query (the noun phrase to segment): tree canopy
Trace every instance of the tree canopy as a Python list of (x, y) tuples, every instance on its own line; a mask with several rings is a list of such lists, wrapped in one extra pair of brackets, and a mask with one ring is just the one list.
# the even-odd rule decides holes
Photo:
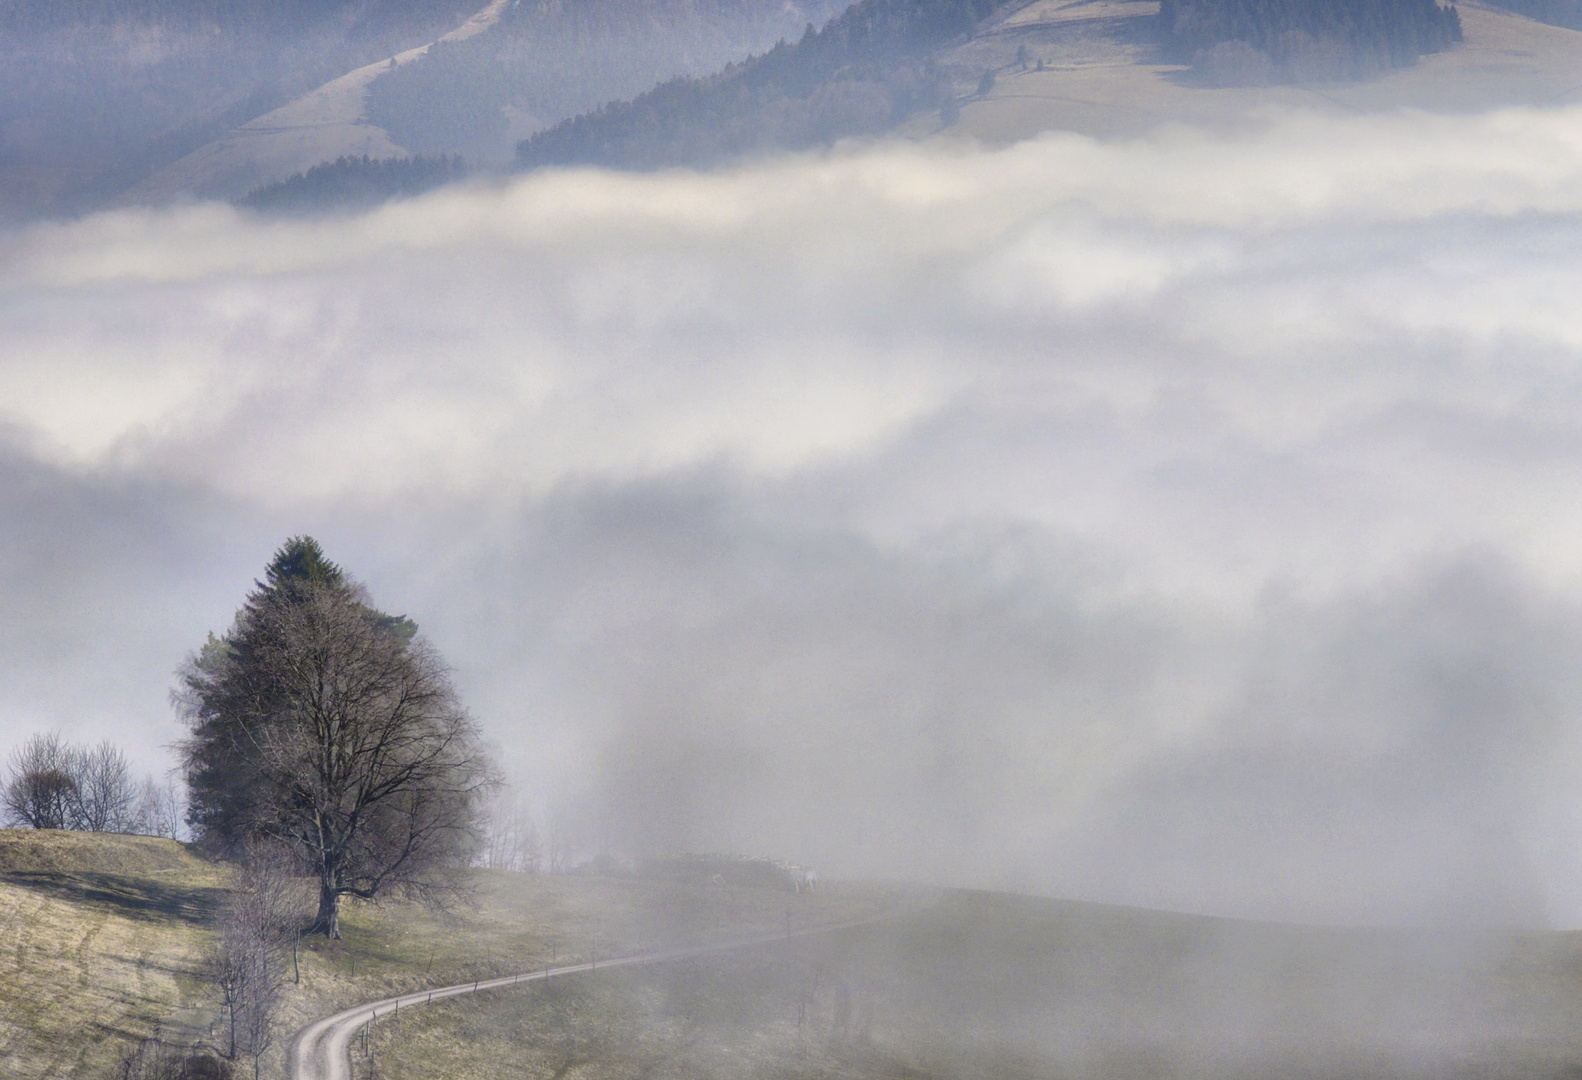
[(158, 807), (150, 804), (161, 796), (151, 777), (141, 792), (134, 784), (126, 758), (119, 749), (107, 741), (94, 746), (75, 745), (62, 740), (56, 733), (36, 734), (12, 753), (7, 781), (0, 793), (0, 816), (11, 823), (37, 829), (68, 829), (98, 832), (157, 832)]
[(454, 886), (453, 869), (467, 864), (478, 840), (478, 804), (493, 780), (474, 721), (460, 704), (442, 660), (409, 619), (375, 610), (363, 588), (330, 560), (311, 537), (294, 537), (278, 551), (223, 638), (212, 638), (181, 670), (177, 701), (190, 732), (181, 745), (190, 796), (188, 819), (197, 840), (212, 850), (234, 854), (260, 838), (280, 843), (319, 881), (319, 910), (310, 931), (337, 937), (339, 901), (346, 894), (370, 899), (394, 887), (431, 895)]
[(1160, 17), (1167, 49), (1216, 81), (1226, 83), (1301, 82), (1365, 78), (1415, 63), (1421, 55), (1441, 51), (1462, 40), (1461, 22), (1454, 6), (1442, 6), (1434, 0), (1161, 0)]
[(263, 185), (236, 201), (238, 205), (251, 210), (273, 214), (306, 214), (374, 207), (393, 198), (414, 196), (466, 177), (468, 168), (460, 156), (426, 156), (373, 159), (364, 155), (360, 157), (343, 156), (332, 162), (318, 164), (285, 180)]

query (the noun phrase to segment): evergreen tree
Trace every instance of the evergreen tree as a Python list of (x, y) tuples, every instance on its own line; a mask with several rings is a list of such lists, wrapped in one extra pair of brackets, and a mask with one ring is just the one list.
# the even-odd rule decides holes
[(199, 842), (212, 850), (238, 855), (257, 840), (281, 843), (319, 883), (319, 909), (310, 931), (339, 937), (339, 902), (346, 894), (371, 899), (393, 888), (433, 895), (454, 886), (454, 873), (467, 864), (479, 835), (478, 806), (493, 777), (474, 722), (460, 705), (439, 654), (415, 636), (415, 623), (373, 609), (365, 590), (328, 559), (311, 537), (293, 537), (278, 551), (240, 610), (230, 631), (195, 654), (182, 671), (177, 699), (190, 733), (181, 746), (190, 796), (188, 819)]

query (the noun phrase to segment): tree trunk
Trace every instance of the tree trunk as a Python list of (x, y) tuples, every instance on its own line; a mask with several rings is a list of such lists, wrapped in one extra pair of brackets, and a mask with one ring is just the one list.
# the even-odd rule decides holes
[(341, 935), (338, 922), (339, 891), (329, 884), (321, 884), (321, 893), (318, 912), (314, 922), (307, 932), (310, 934), (321, 933), (330, 939), (340, 939)]

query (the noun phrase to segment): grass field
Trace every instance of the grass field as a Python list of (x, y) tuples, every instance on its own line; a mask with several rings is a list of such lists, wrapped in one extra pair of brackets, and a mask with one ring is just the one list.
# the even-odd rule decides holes
[[(123, 1055), (159, 1027), (175, 1041), (218, 1041), (216, 1007), (201, 975), (205, 956), (215, 943), (211, 923), (226, 894), (230, 873), (175, 842), (146, 837), (0, 829), (0, 1077), (16, 1080), (107, 1077)], [(702, 943), (728, 936), (778, 932), (786, 928), (865, 917), (896, 901), (893, 889), (832, 887), (816, 894), (689, 883), (583, 876), (537, 877), (478, 870), (472, 899), (443, 912), (404, 902), (346, 904), (341, 942), (303, 941), (279, 1024), (280, 1036), (264, 1063), (264, 1077), (283, 1075), (287, 1039), (303, 1024), (348, 1005), (400, 991), (473, 979), (661, 945)]]
[(207, 1019), (190, 1007), (200, 1002), (199, 967), (212, 938), (206, 926), (223, 894), (227, 876), (174, 842), (145, 837), (0, 830), (0, 1077), (86, 1077), (106, 1075), (128, 1046), (148, 1035), (162, 1020), (206, 1028)]
[(1582, 938), (1558, 934), (1510, 935), (1286, 927), (992, 894), (950, 893), (937, 907), (904, 920), (705, 959), (606, 972), (419, 1009), (375, 1027), (370, 1055), (354, 1054), (358, 1077), (555, 1080), (681, 1080), (958, 1078), (962, 1080), (1188, 1078), (1563, 1078), (1582, 1074)]
[[(358, 1075), (408, 1080), (683, 1080), (898, 1080), (903, 1077), (1236, 1080), (1240, 1078), (1554, 1078), (1582, 1076), (1582, 934), (1369, 930), (1279, 926), (1015, 896), (832, 884), (816, 893), (618, 877), (540, 877), (480, 872), (474, 901), (441, 913), (406, 903), (348, 905), (342, 942), (306, 942), (263, 1076), (280, 1078), (290, 1032), (344, 1006), (402, 991), (649, 948), (832, 924), (901, 909), (912, 915), (705, 958), (571, 976), (413, 1009), (374, 1027), (368, 1055), (357, 1052)], [(0, 1077), (101, 1077), (158, 1023), (186, 1038), (207, 1038), (217, 1014), (199, 975), (228, 874), (180, 845), (151, 838), (0, 831)]]

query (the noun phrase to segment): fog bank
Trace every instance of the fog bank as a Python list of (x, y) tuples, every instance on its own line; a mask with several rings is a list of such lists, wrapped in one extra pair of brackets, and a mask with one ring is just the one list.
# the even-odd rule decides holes
[(0, 752), (38, 727), (122, 741), (151, 769), (179, 732), (165, 699), (176, 664), (229, 616), (284, 536), (309, 531), (390, 610), (410, 613), (441, 649), (512, 774), (585, 850), (730, 849), (792, 857), (830, 874), (879, 874), (1229, 914), (1317, 920), (1582, 924), (1582, 743), (1579, 369), (1582, 327), (1582, 108), (1461, 117), (1272, 115), (1231, 134), (1175, 129), (1116, 144), (1059, 133), (1004, 149), (889, 144), (772, 160), (709, 174), (538, 173), (508, 184), (459, 187), (359, 216), (309, 223), (251, 218), (219, 206), (107, 214), (0, 235)]

